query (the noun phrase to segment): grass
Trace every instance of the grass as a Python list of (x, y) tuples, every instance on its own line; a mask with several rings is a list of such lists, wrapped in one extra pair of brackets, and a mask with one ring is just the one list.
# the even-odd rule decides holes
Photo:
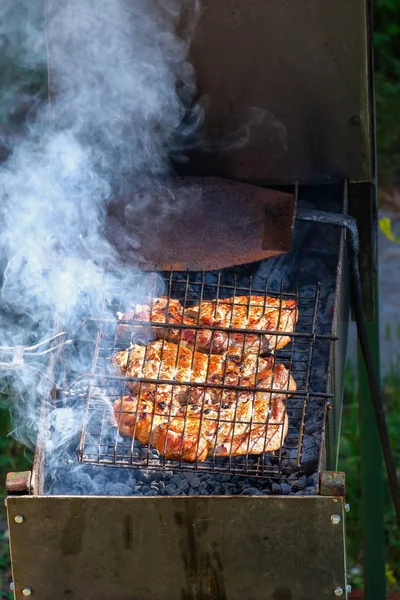
[[(348, 562), (351, 582), (354, 588), (362, 587), (362, 517), (359, 499), (361, 493), (359, 476), (361, 464), (359, 446), (358, 405), (356, 378), (354, 370), (350, 365), (346, 370), (345, 393), (339, 468), (346, 472), (347, 488), (347, 500), (352, 507), (347, 519), (347, 532)], [(0, 406), (0, 483), (1, 489), (0, 500), (2, 504), (4, 496), (4, 483), (7, 472), (30, 469), (32, 454), (7, 435), (10, 425), (7, 411)], [(387, 563), (386, 570), (388, 586), (392, 591), (400, 591), (400, 533), (397, 529), (394, 512), (388, 496), (386, 502), (385, 515)], [(393, 447), (397, 450), (398, 463), (400, 467), (400, 365), (394, 366), (385, 378), (383, 383), (386, 405), (386, 410)], [(0, 511), (0, 599), (13, 600), (9, 590), (9, 582), (11, 577), (8, 548), (8, 541), (4, 511)]]

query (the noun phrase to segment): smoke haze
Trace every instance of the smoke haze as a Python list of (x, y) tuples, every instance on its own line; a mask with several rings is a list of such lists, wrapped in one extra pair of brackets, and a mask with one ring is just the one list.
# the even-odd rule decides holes
[[(37, 342), (52, 331), (55, 314), (67, 330), (72, 330), (85, 316), (98, 314), (106, 266), (121, 272), (119, 256), (105, 234), (107, 211), (115, 196), (127, 198), (125, 210), (131, 219), (146, 207), (146, 199), (161, 178), (169, 177), (172, 160), (184, 160), (185, 150), (194, 144), (202, 117), (200, 109), (192, 104), (195, 91), (195, 76), (187, 57), (189, 45), (199, 12), (196, 0), (69, 0), (64, 3), (49, 1), (46, 7), (38, 0), (3, 0), (0, 7), (0, 48), (4, 61), (12, 63), (21, 76), (2, 97), (3, 115), (9, 115), (16, 96), (24, 90), (30, 74), (47, 72), (46, 44), (49, 52), (50, 104), (42, 104), (28, 120), (23, 138), (7, 139), (10, 155), (0, 169), (0, 189), (1, 249), (4, 271), (1, 296), (4, 317), (0, 329), (0, 345), (27, 345)], [(14, 435), (30, 445), (34, 443), (40, 408), (40, 394), (49, 384), (43, 377), (43, 362), (30, 360), (36, 371), (26, 366), (16, 370), (13, 385), (18, 397), (11, 410), (16, 418)], [(48, 447), (55, 450), (76, 436), (82, 424), (82, 410), (72, 407), (51, 408), (49, 419), (55, 433)], [(137, 239), (126, 239), (135, 258), (140, 258), (140, 245)], [(136, 280), (131, 298), (146, 292)], [(183, 20), (184, 40), (175, 34), (178, 22)], [(85, 358), (80, 355), (74, 357), (76, 370)], [(131, 267), (124, 278), (137, 275)]]

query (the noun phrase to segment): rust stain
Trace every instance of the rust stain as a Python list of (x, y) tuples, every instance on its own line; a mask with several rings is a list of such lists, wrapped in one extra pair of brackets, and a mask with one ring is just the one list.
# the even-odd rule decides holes
[(175, 513), (175, 522), (181, 530), (181, 541), (180, 545), (186, 580), (186, 585), (181, 588), (181, 600), (227, 600), (223, 570), (223, 564), (218, 549), (218, 545), (215, 541), (211, 545), (212, 550), (210, 553), (209, 542), (203, 539), (210, 526), (212, 518), (198, 518), (195, 510), (189, 510)]

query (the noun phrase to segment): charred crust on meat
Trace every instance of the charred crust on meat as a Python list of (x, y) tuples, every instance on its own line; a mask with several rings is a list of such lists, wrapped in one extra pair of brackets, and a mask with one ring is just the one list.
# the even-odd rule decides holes
[(234, 354), (227, 354), (226, 356), (227, 361), (240, 362), (242, 357), (241, 356), (240, 354), (236, 353)]

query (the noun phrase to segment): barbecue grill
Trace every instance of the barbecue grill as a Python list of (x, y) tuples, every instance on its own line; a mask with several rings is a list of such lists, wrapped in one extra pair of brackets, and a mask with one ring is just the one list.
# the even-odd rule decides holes
[[(360, 241), (360, 270), (365, 312), (374, 319), (375, 253), (375, 183), (370, 6), (363, 0), (269, 2), (225, 0), (215, 3), (206, 0), (191, 52), (205, 113), (202, 141), (186, 165), (177, 166), (179, 194), (195, 185), (200, 190), (194, 213), (204, 227), (195, 227), (178, 217), (157, 233), (158, 244), (149, 243), (140, 274), (110, 269), (105, 276), (98, 315), (89, 315), (71, 332), (56, 319), (53, 336), (37, 348), (9, 350), (15, 366), (48, 357), (40, 427), (32, 472), (8, 475), (7, 496), (15, 599), (30, 595), (44, 600), (64, 597), (94, 599), (257, 599), (294, 600), (348, 597), (345, 547), (345, 476), (337, 470), (346, 344), (350, 307), (347, 255), (349, 234), (340, 217), (351, 215), (357, 219)], [(298, 318), (295, 329), (276, 328), (268, 332), (272, 339), (290, 338), (288, 345), (268, 353), (272, 369), (282, 363), (296, 384), (296, 391), (282, 390), (288, 429), (275, 451), (237, 456), (210, 452), (206, 460), (183, 461), (182, 456), (169, 458), (152, 446), (121, 435), (118, 428), (124, 410), (114, 413), (111, 406), (135, 386), (172, 386), (176, 389), (196, 388), (200, 393), (269, 394), (276, 392), (274, 381), (257, 387), (222, 380), (197, 382), (117, 374), (110, 369), (110, 358), (154, 329), (164, 344), (170, 328), (168, 305), (177, 299), (185, 309), (206, 301), (218, 302), (242, 297), (262, 296), (296, 303)], [(81, 429), (59, 449), (58, 469), (54, 472), (50, 455), (54, 432), (52, 417), (61, 409), (81, 411)], [(232, 336), (253, 336), (262, 347), (260, 329), (185, 322), (172, 324), (180, 339), (185, 330)], [(149, 323), (116, 315), (165, 295), (167, 306), (166, 321)], [(110, 209), (108, 236), (116, 241), (121, 230), (132, 234), (133, 223), (126, 219), (125, 199), (118, 199)], [(219, 246), (215, 239), (215, 224), (231, 211)], [(314, 210), (331, 214), (332, 223), (309, 222)], [(118, 247), (122, 260), (130, 264), (125, 247)], [(234, 238), (241, 235), (238, 250)], [(237, 222), (237, 233), (229, 235)]]

